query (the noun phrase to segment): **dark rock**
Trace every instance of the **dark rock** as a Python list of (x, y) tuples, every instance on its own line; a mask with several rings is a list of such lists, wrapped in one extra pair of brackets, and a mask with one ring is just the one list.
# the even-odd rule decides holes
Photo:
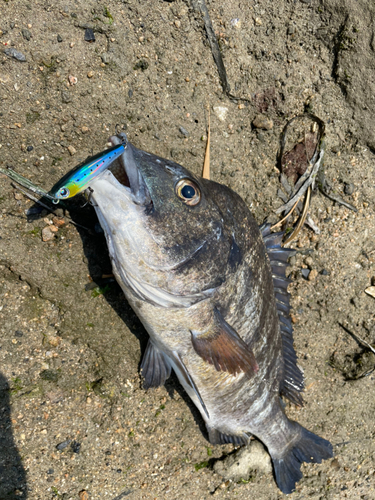
[(30, 146), (26, 146), (28, 147), (26, 148), (28, 152), (34, 151), (32, 150), (34, 149), (33, 146), (29, 145)]
[(25, 62), (26, 60), (26, 56), (22, 53), (16, 50), (15, 48), (11, 47), (10, 48), (6, 48), (4, 51), (5, 55), (12, 57), (17, 60), (21, 62)]
[(19, 330), (18, 329), (15, 333), (15, 337), (21, 337), (23, 336), (23, 332)]
[(89, 28), (86, 28), (85, 31), (84, 40), (90, 43), (96, 42), (95, 41), (95, 35), (93, 29)]
[(67, 446), (68, 447), (71, 442), (72, 441), (68, 439), (56, 445), (56, 449), (60, 451), (64, 450)]
[(302, 269), (302, 275), (305, 279), (309, 279), (308, 278), (311, 271), (308, 269)]
[(139, 70), (144, 71), (149, 67), (149, 63), (148, 62), (144, 60), (139, 60), (135, 65), (133, 69), (136, 70), (141, 69)]
[(74, 439), (71, 443), (71, 448), (73, 452), (74, 453), (78, 454), (80, 451), (81, 445), (82, 444), (76, 441)]
[(30, 40), (32, 36), (31, 32), (27, 29), (22, 29), (21, 33), (22, 33), (23, 38), (28, 41), (30, 41)]
[(329, 276), (330, 274), (330, 272), (328, 270), (324, 269), (323, 268), (320, 272), (321, 275), (325, 276)]
[(47, 470), (47, 474), (53, 474), (54, 472), (54, 470), (55, 469), (51, 468)]
[(129, 88), (128, 93), (129, 98), (131, 98), (133, 95), (133, 91), (134, 90), (130, 89)]
[(60, 44), (63, 40), (63, 39), (58, 33), (57, 38), (57, 40)]

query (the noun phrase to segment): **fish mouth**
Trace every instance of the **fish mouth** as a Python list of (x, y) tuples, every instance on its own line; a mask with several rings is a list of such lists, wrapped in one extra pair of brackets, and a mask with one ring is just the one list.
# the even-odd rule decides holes
[(110, 137), (109, 141), (112, 146), (123, 144), (125, 148), (125, 150), (121, 157), (112, 164), (109, 169), (119, 183), (126, 188), (130, 190), (134, 203), (148, 208), (152, 207), (152, 200), (149, 191), (135, 160), (133, 152), (133, 146), (129, 143), (125, 133), (120, 133)]

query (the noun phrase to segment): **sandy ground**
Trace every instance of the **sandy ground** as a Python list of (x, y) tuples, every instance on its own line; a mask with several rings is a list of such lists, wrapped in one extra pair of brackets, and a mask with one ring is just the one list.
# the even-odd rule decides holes
[[(27, 57), (24, 63), (4, 53), (0, 55), (0, 167), (10, 167), (48, 190), (61, 176), (93, 152), (102, 150), (117, 124), (125, 125), (130, 140), (138, 147), (178, 162), (199, 174), (202, 168), (209, 105), (211, 109), (211, 166), (213, 179), (232, 187), (247, 201), (259, 223), (283, 203), (277, 194), (280, 184), (276, 161), (280, 134), (288, 119), (308, 109), (325, 121), (327, 129), (326, 177), (336, 192), (358, 209), (355, 213), (315, 192), (310, 213), (321, 232), (320, 236), (305, 227), (295, 245), (298, 251), (290, 266), (295, 345), (306, 379), (305, 408), (286, 407), (289, 416), (334, 443), (335, 458), (320, 465), (303, 465), (304, 476), (290, 499), (375, 499), (374, 374), (357, 378), (375, 366), (375, 358), (341, 327), (342, 323), (369, 343), (375, 342), (375, 299), (364, 292), (375, 278), (375, 78), (375, 4), (366, 0), (265, 0), (261, 2), (234, 0), (211, 0), (207, 5), (224, 58), (232, 93), (238, 100), (229, 99), (223, 92), (201, 18), (188, 1), (108, 0), (104, 1), (1, 0), (0, 41), (3, 49), (15, 48)], [(232, 445), (212, 447), (207, 440), (201, 419), (174, 377), (164, 387), (145, 393), (137, 370), (147, 336), (114, 282), (102, 284), (101, 277), (111, 272), (106, 246), (91, 207), (80, 208), (82, 200), (72, 202), (67, 211), (57, 210), (66, 223), (51, 234), (52, 214), (42, 211), (0, 176), (0, 499), (209, 499), (283, 499), (271, 474), (253, 473), (239, 482), (226, 481), (213, 470), (214, 461), (233, 451)], [(251, 123), (260, 112), (274, 123), (270, 130), (256, 129)], [(86, 26), (94, 27), (96, 40), (91, 44), (84, 39)], [(302, 269), (312, 269), (311, 280), (303, 278)]]

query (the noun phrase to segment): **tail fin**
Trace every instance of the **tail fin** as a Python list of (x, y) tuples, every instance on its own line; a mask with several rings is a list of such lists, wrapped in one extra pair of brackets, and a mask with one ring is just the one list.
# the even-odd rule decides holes
[(279, 488), (283, 493), (288, 494), (294, 491), (296, 483), (303, 477), (300, 468), (302, 462), (306, 462), (321, 463), (323, 459), (327, 459), (333, 457), (333, 451), (331, 443), (300, 426), (301, 434), (300, 439), (294, 443), (293, 447), (288, 449), (282, 458), (272, 459), (276, 481)]

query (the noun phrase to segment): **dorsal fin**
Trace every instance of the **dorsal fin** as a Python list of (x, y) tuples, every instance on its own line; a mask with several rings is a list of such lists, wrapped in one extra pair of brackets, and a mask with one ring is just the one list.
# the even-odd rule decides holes
[(294, 250), (281, 247), (281, 244), (284, 232), (271, 233), (271, 224), (264, 224), (259, 227), (261, 232), (270, 261), (276, 301), (276, 305), (280, 322), (280, 330), (282, 339), (284, 363), (284, 379), (281, 385), (280, 392), (293, 403), (302, 406), (303, 400), (300, 393), (304, 388), (303, 374), (297, 364), (297, 356), (293, 344), (293, 331), (290, 316), (290, 296), (287, 290), (290, 280), (286, 278), (285, 274), (288, 258), (296, 253)]

